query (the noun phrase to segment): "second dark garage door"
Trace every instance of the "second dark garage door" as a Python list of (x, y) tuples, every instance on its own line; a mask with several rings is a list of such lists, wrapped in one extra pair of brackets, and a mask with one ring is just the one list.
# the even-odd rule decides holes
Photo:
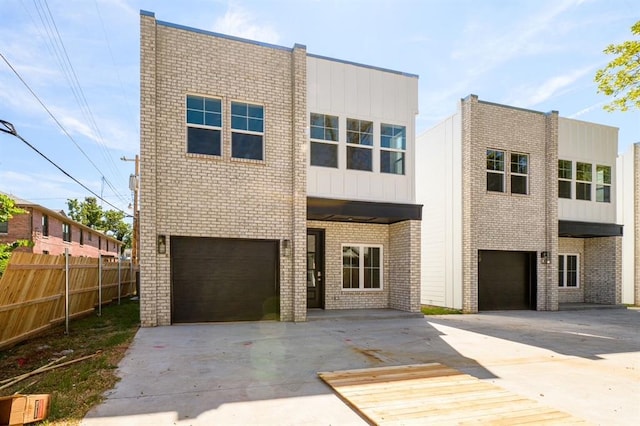
[(279, 311), (278, 254), (278, 241), (268, 240), (255, 240), (184, 237), (172, 236), (170, 240), (171, 254), (172, 300), (172, 323), (179, 323), (276, 319)]
[(519, 310), (536, 308), (536, 252), (498, 251), (481, 250), (478, 254), (478, 310)]

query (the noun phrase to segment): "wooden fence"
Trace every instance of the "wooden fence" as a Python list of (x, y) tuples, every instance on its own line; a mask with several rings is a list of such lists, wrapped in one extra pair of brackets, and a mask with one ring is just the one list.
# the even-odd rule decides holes
[[(135, 293), (135, 272), (130, 261), (120, 261), (114, 258), (106, 258), (68, 257), (69, 263), (67, 267), (65, 256), (59, 256), (14, 252), (4, 273), (0, 280), (0, 348), (11, 346), (70, 318), (86, 315), (101, 305)], [(68, 302), (68, 317), (66, 310)]]

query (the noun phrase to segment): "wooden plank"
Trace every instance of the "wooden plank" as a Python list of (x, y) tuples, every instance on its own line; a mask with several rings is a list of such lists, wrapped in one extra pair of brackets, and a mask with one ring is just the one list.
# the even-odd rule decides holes
[(414, 423), (425, 424), (528, 424), (585, 424), (582, 420), (557, 410), (546, 407), (536, 401), (525, 398), (446, 366), (432, 363), (423, 365), (400, 366), (318, 373), (321, 379), (334, 389), (340, 398), (371, 424), (409, 424)]

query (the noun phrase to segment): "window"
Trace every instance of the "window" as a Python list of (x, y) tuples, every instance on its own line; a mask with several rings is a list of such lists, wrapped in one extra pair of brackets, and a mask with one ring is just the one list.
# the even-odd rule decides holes
[(505, 154), (503, 151), (491, 150), (486, 150), (487, 176), (487, 191), (500, 192), (505, 192), (504, 186), (505, 172), (505, 167), (504, 160)]
[(99, 251), (102, 247), (101, 239), (99, 236), (98, 241), (98, 245)]
[(48, 250), (44, 250), (43, 249), (42, 254), (48, 255), (49, 253), (49, 251)]
[(238, 158), (260, 160), (264, 160), (264, 149), (263, 145), (264, 127), (264, 115), (263, 106), (244, 103), (232, 102), (231, 112), (232, 142), (232, 158)]
[(48, 236), (49, 234), (49, 226), (48, 215), (43, 215), (42, 218), (42, 235), (44, 236)]
[(187, 95), (187, 102), (186, 116), (187, 126), (187, 153), (221, 156), (222, 111), (221, 99), (216, 99)]
[(558, 282), (559, 287), (572, 287), (574, 288), (579, 287), (579, 268), (578, 255), (572, 254), (561, 254), (557, 257), (559, 261), (558, 270), (559, 277)]
[(573, 175), (572, 168), (572, 161), (566, 160), (558, 160), (558, 197), (563, 198), (572, 199), (572, 190), (571, 192)]
[(601, 202), (610, 203), (611, 191), (611, 166), (596, 165), (596, 202)]
[(310, 165), (315, 166), (329, 167), (338, 168), (338, 148), (339, 132), (338, 117), (328, 115), (311, 113), (310, 118), (310, 136), (311, 140), (310, 147)]
[(67, 242), (71, 242), (71, 229), (70, 225), (66, 223), (62, 223), (62, 235), (63, 241)]
[(354, 119), (347, 119), (347, 169), (372, 171), (373, 147), (373, 122)]
[(88, 234), (88, 241), (92, 241), (92, 234), (90, 231)]
[(0, 222), (0, 233), (4, 233), (4, 234), (8, 233), (8, 221), (3, 221), (5, 222)]
[(406, 127), (386, 124), (381, 124), (381, 140), (380, 163), (380, 171), (383, 173), (388, 173), (404, 175), (405, 173)]
[(378, 289), (382, 289), (382, 246), (347, 245), (342, 245), (343, 263), (343, 289), (358, 289), (363, 290)]
[(525, 154), (511, 153), (511, 193), (520, 194), (528, 194), (528, 155)]
[(576, 199), (581, 200), (591, 200), (591, 193), (592, 171), (592, 164), (587, 163), (576, 162)]
[(82, 245), (84, 244), (84, 238), (83, 231), (84, 230), (80, 229), (79, 238), (79, 244)]

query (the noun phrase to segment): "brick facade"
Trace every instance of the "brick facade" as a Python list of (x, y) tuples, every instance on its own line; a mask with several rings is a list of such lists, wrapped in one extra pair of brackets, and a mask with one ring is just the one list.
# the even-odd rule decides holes
[(584, 301), (588, 303), (613, 304), (617, 304), (621, 303), (621, 267), (622, 245), (621, 237), (603, 237), (599, 238), (588, 238), (584, 240), (584, 288)]
[[(462, 101), (462, 172), (463, 222), (462, 226), (463, 268), (463, 311), (478, 312), (478, 250), (498, 250), (535, 252), (538, 260), (542, 251), (548, 252), (552, 260), (550, 264), (538, 263), (537, 310), (558, 310), (557, 271), (557, 203), (557, 136), (558, 116), (556, 112), (547, 114), (479, 101), (474, 94)], [(508, 159), (511, 152), (529, 154), (528, 195), (511, 194), (509, 177), (507, 172), (505, 192), (489, 192), (486, 188), (486, 149), (492, 149), (504, 151)]]
[[(8, 234), (0, 233), (0, 243), (12, 243), (18, 240), (29, 240), (34, 244), (30, 247), (20, 247), (15, 250), (40, 254), (61, 255), (65, 254), (65, 249), (68, 249), (71, 256), (97, 257), (101, 255), (119, 257), (121, 242), (115, 239), (76, 222), (58, 213), (36, 205), (16, 203), (18, 207), (22, 208), (28, 212), (16, 215), (8, 221)], [(63, 241), (62, 223), (68, 224), (71, 236), (71, 241)], [(42, 222), (45, 215), (48, 219), (48, 234), (44, 236)]]

